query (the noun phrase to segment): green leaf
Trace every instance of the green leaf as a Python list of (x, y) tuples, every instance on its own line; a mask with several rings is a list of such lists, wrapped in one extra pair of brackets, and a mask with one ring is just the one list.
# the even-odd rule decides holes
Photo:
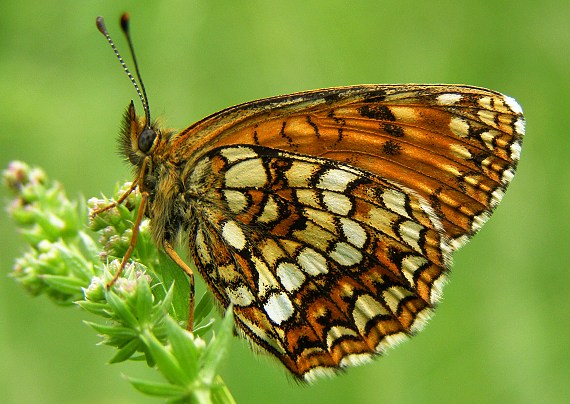
[(195, 327), (193, 331), (196, 336), (204, 337), (203, 336), (208, 333), (207, 332), (211, 330), (216, 321), (212, 318), (206, 323), (204, 323), (198, 327)]
[(116, 338), (129, 339), (138, 337), (138, 333), (134, 330), (126, 327), (122, 327), (117, 325), (105, 325), (92, 322), (88, 321), (84, 321), (84, 323), (91, 327), (97, 332), (104, 335)]
[(101, 303), (82, 300), (81, 301), (74, 302), (78, 305), (83, 309), (93, 314), (104, 317), (109, 318), (108, 309), (108, 305), (105, 303)]
[(212, 402), (215, 404), (236, 404), (236, 402), (229, 390), (222, 380), (221, 376), (217, 375), (215, 383), (217, 384), (212, 388), (211, 392)]
[(153, 305), (153, 296), (150, 290), (149, 284), (146, 281), (138, 279), (136, 287), (136, 315), (139, 320), (149, 320)]
[[(108, 266), (101, 263), (101, 257), (119, 255), (113, 264), (117, 266), (130, 240), (137, 204), (142, 199), (133, 193), (122, 205), (100, 214), (89, 225), (84, 199), (77, 203), (69, 200), (60, 186), (45, 179), (40, 181), (32, 168), (21, 165), (12, 168), (10, 188), (16, 195), (10, 213), (19, 226), (31, 245), (28, 253), (17, 261), (13, 275), (24, 287), (39, 294), (45, 294), (59, 303), (81, 298), (76, 304), (91, 313), (112, 321), (106, 324), (84, 321), (100, 335), (103, 343), (117, 348), (109, 363), (131, 360), (146, 361), (149, 366), (157, 368), (168, 382), (160, 383), (136, 379), (129, 379), (136, 389), (146, 394), (166, 398), (171, 402), (220, 403), (235, 403), (222, 380), (215, 372), (232, 330), (231, 313), (226, 316), (215, 338), (209, 344), (178, 326), (187, 321), (190, 293), (187, 276), (169, 257), (154, 246), (147, 221), (141, 226), (137, 248), (132, 257), (133, 265), (129, 265), (112, 290), (107, 290), (105, 285), (113, 276)], [(210, 314), (214, 304), (211, 295), (207, 294), (197, 303), (195, 335), (204, 335), (212, 326), (213, 320)], [(96, 242), (96, 236), (81, 230), (86, 227), (98, 232), (102, 247)], [(105, 206), (101, 200), (90, 200), (90, 206)]]
[(105, 293), (108, 302), (112, 310), (115, 315), (113, 317), (129, 326), (136, 329), (139, 325), (138, 321), (128, 306), (127, 303), (117, 296), (113, 291), (110, 290)]
[(39, 276), (43, 280), (52, 288), (63, 294), (76, 295), (82, 295), (82, 288), (86, 286), (84, 281), (70, 276), (52, 275), (44, 274)]
[(216, 369), (219, 363), (226, 352), (233, 330), (233, 305), (230, 305), (227, 310), (225, 315), (220, 324), (215, 339), (211, 341), (206, 350), (203, 360), (204, 366), (201, 372), (201, 378), (206, 385), (211, 386), (216, 375)]
[(187, 274), (175, 263), (170, 258), (168, 255), (161, 251), (159, 251), (160, 276), (165, 287), (170, 287), (171, 285), (175, 285), (172, 304), (172, 310), (169, 310), (178, 321), (183, 322), (187, 322), (189, 309), (190, 290), (188, 278)]
[(190, 381), (179, 366), (176, 359), (167, 348), (163, 346), (153, 334), (149, 330), (145, 330), (141, 335), (141, 338), (147, 347), (160, 371), (165, 377), (171, 383), (183, 386), (189, 383)]
[(168, 333), (173, 355), (176, 357), (178, 364), (189, 380), (194, 380), (197, 378), (199, 353), (191, 333), (183, 329), (172, 319), (168, 317), (166, 322)]
[(127, 380), (139, 391), (143, 393), (151, 396), (164, 397), (171, 397), (171, 398), (183, 396), (187, 394), (186, 390), (178, 386), (172, 385), (170, 384), (154, 382), (135, 378), (127, 377)]
[(141, 346), (141, 341), (137, 339), (133, 339), (126, 344), (126, 345), (119, 349), (115, 355), (114, 355), (109, 362), (111, 364), (115, 363), (119, 363), (129, 359), (138, 351)]
[(78, 234), (82, 243), (83, 251), (85, 251), (88, 260), (92, 262), (96, 262), (99, 260), (100, 246), (99, 248), (93, 238), (83, 231), (79, 231)]
[(210, 293), (204, 291), (204, 293), (196, 306), (194, 313), (194, 320), (196, 325), (198, 325), (205, 320), (212, 310), (214, 306), (214, 303)]
[(171, 306), (174, 292), (174, 285), (171, 285), (163, 299), (159, 304), (158, 309), (154, 311), (152, 318), (152, 323), (155, 324), (161, 321), (167, 314)]
[(60, 252), (60, 256), (69, 273), (73, 274), (73, 275), (82, 277), (83, 281), (88, 285), (93, 275), (92, 264), (90, 263), (76, 251), (73, 251), (69, 248), (62, 246), (59, 242), (53, 245)]

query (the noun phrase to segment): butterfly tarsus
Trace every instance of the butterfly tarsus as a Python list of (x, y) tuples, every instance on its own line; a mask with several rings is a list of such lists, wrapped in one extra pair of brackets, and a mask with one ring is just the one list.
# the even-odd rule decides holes
[(137, 181), (133, 181), (130, 186), (129, 189), (120, 196), (117, 201), (115, 201), (101, 208), (95, 209), (90, 214), (91, 218), (93, 218), (98, 215), (119, 205), (123, 203), (126, 198), (136, 189), (137, 185)]

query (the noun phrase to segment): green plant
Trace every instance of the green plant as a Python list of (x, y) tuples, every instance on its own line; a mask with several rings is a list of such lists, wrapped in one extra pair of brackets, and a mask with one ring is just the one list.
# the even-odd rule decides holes
[[(102, 318), (104, 322), (85, 322), (101, 335), (102, 343), (115, 347), (117, 352), (109, 362), (116, 363), (128, 360), (144, 361), (161, 373), (166, 382), (161, 383), (129, 378), (134, 387), (145, 394), (167, 398), (170, 402), (233, 403), (234, 399), (215, 370), (224, 354), (233, 329), (231, 310), (216, 325), (212, 314), (213, 302), (209, 294), (205, 294), (196, 305), (194, 329), (192, 334), (184, 328), (188, 315), (189, 286), (183, 272), (153, 245), (147, 220), (142, 222), (136, 248), (123, 274), (111, 288), (105, 287), (119, 267), (120, 261), (131, 240), (133, 223), (140, 201), (140, 196), (133, 192), (123, 204), (89, 219), (89, 210), (109, 203), (108, 198), (73, 201), (68, 199), (61, 185), (49, 179), (41, 169), (31, 167), (21, 162), (12, 162), (3, 174), (4, 183), (15, 196), (7, 209), (28, 245), (26, 252), (16, 260), (12, 275), (32, 296), (45, 295), (57, 304), (65, 306), (75, 305)], [(127, 184), (116, 192), (121, 195)]]

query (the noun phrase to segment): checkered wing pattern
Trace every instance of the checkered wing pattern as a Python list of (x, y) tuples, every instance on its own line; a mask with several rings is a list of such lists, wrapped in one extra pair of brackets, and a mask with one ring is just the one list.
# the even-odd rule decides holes
[(233, 303), (237, 326), (252, 342), (279, 358), (295, 376), (308, 380), (363, 362), (422, 328), (437, 303), (451, 262), (451, 253), (470, 238), (490, 215), (513, 176), (520, 153), (524, 126), (521, 107), (511, 98), (488, 90), (463, 86), (408, 86), (357, 86), (314, 91), (261, 100), (227, 109), (195, 124), (171, 139), (180, 156), (192, 156), (183, 177), (186, 200), (191, 202), (188, 211), (190, 249), (196, 265), (223, 307)]

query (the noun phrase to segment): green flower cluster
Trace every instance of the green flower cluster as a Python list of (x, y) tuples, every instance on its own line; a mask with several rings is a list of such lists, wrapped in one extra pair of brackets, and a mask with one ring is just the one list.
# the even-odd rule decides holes
[[(141, 197), (134, 192), (120, 205), (89, 218), (88, 208), (98, 209), (111, 203), (107, 198), (89, 200), (87, 204), (82, 201), (70, 201), (59, 184), (50, 180), (43, 171), (20, 162), (12, 162), (3, 173), (4, 184), (15, 196), (7, 209), (28, 245), (27, 251), (16, 262), (12, 275), (31, 295), (46, 295), (58, 304), (67, 305), (75, 304), (87, 311), (103, 318), (104, 323), (86, 322), (102, 336), (102, 342), (117, 349), (110, 363), (132, 360), (142, 360), (159, 371), (165, 379), (164, 383), (133, 379), (129, 379), (135, 388), (146, 394), (167, 398), (172, 402), (233, 403), (233, 399), (216, 371), (233, 331), (231, 309), (213, 332), (212, 298), (207, 294), (197, 303), (194, 316), (194, 333), (189, 333), (184, 327), (188, 317), (189, 286), (183, 272), (153, 245), (147, 220), (141, 223), (136, 247), (121, 277), (108, 289), (108, 283), (119, 268), (121, 260), (131, 241), (133, 224)], [(126, 184), (116, 192), (120, 196), (130, 185)]]

